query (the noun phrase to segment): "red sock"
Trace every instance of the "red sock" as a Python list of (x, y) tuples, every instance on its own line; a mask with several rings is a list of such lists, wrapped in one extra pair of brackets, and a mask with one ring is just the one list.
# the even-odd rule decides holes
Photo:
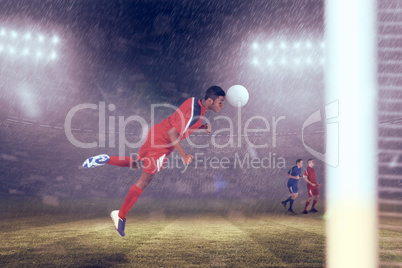
[(304, 210), (306, 211), (310, 203), (311, 202), (307, 201), (306, 202)]
[(131, 167), (132, 165), (133, 159), (131, 157), (127, 156), (123, 157), (115, 156), (110, 156), (110, 160), (106, 163), (108, 164), (123, 167)]
[(313, 202), (312, 209), (314, 209), (316, 204), (318, 201), (316, 198)]
[(140, 196), (142, 194), (143, 190), (134, 184), (130, 189), (128, 193), (122, 206), (119, 211), (119, 218), (123, 219), (123, 221), (126, 217), (126, 215), (134, 205)]

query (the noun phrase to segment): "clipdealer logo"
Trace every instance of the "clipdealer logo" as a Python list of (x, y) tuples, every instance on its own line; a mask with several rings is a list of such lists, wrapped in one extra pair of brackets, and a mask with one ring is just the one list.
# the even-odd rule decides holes
[[(136, 149), (140, 148), (144, 141), (150, 128), (147, 122), (143, 117), (136, 115), (132, 115), (126, 118), (123, 116), (118, 116), (116, 121), (116, 116), (107, 116), (108, 111), (113, 112), (117, 108), (113, 103), (106, 106), (105, 102), (99, 102), (99, 105), (90, 103), (85, 103), (74, 106), (67, 114), (65, 119), (64, 126), (66, 136), (70, 143), (77, 147), (86, 149), (93, 148), (103, 148), (107, 147), (107, 139), (109, 148), (115, 148), (116, 133), (118, 140), (119, 155), (125, 155), (126, 148)], [(187, 137), (186, 140), (191, 146), (197, 149), (212, 147), (219, 149), (230, 147), (241, 147), (245, 144), (250, 148), (275, 148), (277, 145), (277, 131), (279, 123), (287, 118), (286, 116), (272, 117), (272, 122), (269, 122), (267, 118), (259, 115), (255, 115), (247, 119), (244, 124), (242, 119), (241, 108), (238, 108), (237, 123), (229, 116), (220, 115), (213, 118), (213, 121), (220, 124), (230, 125), (226, 128), (220, 128), (216, 130), (210, 135), (210, 139), (204, 144), (195, 143), (191, 136)], [(88, 109), (98, 111), (98, 141), (86, 142), (79, 141), (73, 134), (72, 122), (74, 117), (78, 117), (80, 112)], [(134, 143), (130, 142), (126, 139), (126, 126), (131, 123), (138, 124), (142, 134), (138, 141)], [(161, 108), (168, 109), (173, 112), (179, 108), (169, 104), (152, 104), (150, 116), (151, 122), (151, 126), (155, 125), (156, 110)], [(161, 147), (170, 147), (175, 144), (172, 143), (160, 145), (156, 144), (153, 138), (153, 134), (154, 128), (151, 128), (151, 143), (154, 148)], [(260, 135), (270, 138), (261, 140), (262, 144), (255, 143), (249, 134)], [(254, 122), (258, 122), (264, 128), (254, 128), (250, 126)], [(205, 115), (202, 120), (211, 125), (211, 121)], [(225, 143), (220, 142), (220, 137), (228, 137)], [(185, 117), (179, 109), (180, 117), (184, 120)], [(167, 110), (163, 110), (165, 115)]]
[[(67, 139), (75, 146), (81, 148), (105, 148), (108, 140), (108, 147), (113, 148), (118, 147), (120, 156), (126, 155), (126, 148), (136, 149), (140, 148), (145, 139), (149, 129), (149, 125), (143, 117), (136, 115), (132, 115), (126, 118), (123, 116), (107, 116), (108, 111), (112, 112), (116, 110), (116, 106), (113, 103), (106, 106), (105, 102), (99, 102), (99, 105), (90, 103), (85, 103), (74, 106), (66, 115), (64, 127)], [(211, 134), (210, 141), (203, 144), (197, 144), (190, 136), (186, 140), (194, 149), (213, 147), (219, 149), (227, 147), (241, 147), (244, 141), (247, 146), (249, 152), (242, 157), (237, 152), (233, 158), (232, 163), (238, 166), (242, 166), (254, 168), (257, 166), (264, 168), (284, 168), (286, 165), (284, 158), (277, 156), (271, 152), (265, 152), (265, 156), (261, 158), (256, 156), (255, 148), (277, 148), (277, 131), (279, 122), (286, 119), (286, 116), (272, 117), (272, 123), (262, 116), (256, 115), (248, 119), (243, 128), (241, 117), (241, 110), (239, 107), (237, 119), (237, 130), (234, 123), (230, 117), (221, 115), (215, 117), (213, 120), (218, 122), (227, 121), (223, 123), (229, 124), (229, 128), (218, 129)], [(325, 118), (322, 117), (320, 109), (309, 116), (304, 122), (302, 128), (302, 140), (304, 148), (316, 158), (331, 166), (336, 167), (339, 161), (338, 145), (339, 143), (339, 122), (333, 122), (339, 115), (339, 102), (335, 101), (325, 106)], [(73, 134), (72, 122), (75, 115), (84, 109), (98, 110), (98, 141), (86, 142), (82, 142), (76, 139)], [(329, 121), (326, 125), (326, 150), (324, 154), (306, 144), (305, 139), (305, 128), (323, 120)], [(133, 121), (136, 124), (140, 124), (141, 134), (138, 141), (134, 143), (130, 142), (126, 139), (126, 126)], [(262, 133), (256, 135), (263, 135), (269, 133), (273, 136), (270, 146), (264, 138), (264, 144), (259, 144), (253, 143), (248, 136), (249, 133)], [(179, 108), (168, 104), (153, 104), (151, 107), (151, 122), (155, 123), (155, 108), (162, 108), (174, 110)], [(255, 120), (259, 120), (264, 125), (264, 129), (254, 129), (250, 127), (250, 123)], [(207, 163), (212, 166), (215, 165), (216, 158), (209, 159), (196, 155), (202, 160), (196, 164)], [(227, 160), (223, 157), (223, 162), (217, 166), (226, 165)], [(227, 142), (217, 137), (228, 137)], [(211, 124), (207, 117), (202, 118), (208, 123)], [(115, 141), (117, 137), (118, 144), (116, 147)]]
[[(339, 101), (337, 100), (331, 103), (330, 103), (325, 106), (325, 119), (322, 118), (321, 112), (322, 111), (318, 110), (312, 114), (304, 121), (302, 129), (302, 141), (305, 149), (315, 157), (320, 160), (332, 167), (337, 167), (339, 163), (339, 125), (338, 121), (334, 122), (332, 121), (339, 117)], [(307, 145), (304, 138), (304, 131), (306, 127), (322, 120), (326, 120), (326, 149), (325, 153), (321, 153)]]

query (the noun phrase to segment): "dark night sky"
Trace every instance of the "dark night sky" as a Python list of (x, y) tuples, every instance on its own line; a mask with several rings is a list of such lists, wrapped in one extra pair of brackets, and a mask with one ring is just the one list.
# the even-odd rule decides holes
[[(234, 84), (243, 84), (250, 90), (251, 100), (257, 103), (253, 107), (266, 107), (269, 114), (280, 114), (284, 112), (299, 113), (298, 109), (292, 110), (295, 99), (314, 101), (310, 110), (317, 109), (321, 104), (323, 87), (321, 70), (287, 70), (279, 72), (261, 72), (254, 70), (249, 66), (248, 51), (254, 39), (265, 40), (270, 39), (279, 39), (291, 42), (295, 40), (322, 40), (324, 27), (323, 1), (148, 1), (0, 1), (0, 16), (2, 24), (7, 27), (23, 31), (27, 25), (46, 33), (60, 35), (62, 42), (62, 54), (57, 67), (53, 69), (56, 79), (66, 79), (67, 88), (58, 88), (59, 96), (64, 96), (68, 99), (63, 105), (71, 105), (84, 101), (95, 102), (104, 100), (109, 102), (113, 99), (107, 96), (123, 92), (120, 100), (127, 99), (134, 94), (138, 99), (137, 106), (142, 103), (146, 108), (152, 102), (164, 101), (178, 105), (188, 96), (200, 96), (205, 89), (212, 84), (219, 84), (225, 89)], [(11, 72), (8, 78), (13, 79), (17, 72), (26, 77), (21, 71)], [(48, 96), (47, 92), (39, 92), (44, 100)], [(68, 76), (60, 73), (55, 70), (67, 70)], [(50, 106), (57, 102), (53, 99), (49, 99)], [(284, 97), (286, 93), (291, 93), (292, 98)], [(65, 116), (61, 112), (60, 119)], [(133, 110), (128, 113), (138, 112)]]

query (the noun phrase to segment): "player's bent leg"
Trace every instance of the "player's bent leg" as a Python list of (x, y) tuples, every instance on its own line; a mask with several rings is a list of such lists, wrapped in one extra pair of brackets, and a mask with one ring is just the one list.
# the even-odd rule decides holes
[(110, 157), (106, 154), (102, 154), (100, 155), (94, 156), (87, 159), (86, 159), (82, 165), (85, 168), (91, 168), (104, 165), (110, 160)]
[(153, 178), (155, 174), (151, 174), (143, 172), (137, 182), (133, 184), (128, 193), (126, 197), (124, 202), (121, 207), (120, 210), (116, 210), (112, 211), (111, 216), (114, 223), (116, 229), (120, 236), (125, 237), (125, 231), (126, 215), (131, 209), (137, 201), (145, 188), (149, 185)]
[(305, 204), (305, 208), (304, 209), (303, 214), (308, 214), (308, 213), (307, 209), (312, 199), (312, 195), (311, 197), (310, 195)]
[(125, 225), (126, 219), (122, 219), (118, 216), (119, 212), (119, 210), (113, 210), (110, 215), (114, 224), (115, 228), (121, 237), (124, 237), (125, 235)]
[(315, 213), (319, 211), (316, 209), (315, 210), (315, 206), (318, 201), (319, 197), (319, 195), (315, 195), (315, 199), (314, 199), (312, 207), (310, 211), (310, 212), (314, 212)]
[(290, 208), (289, 207), (288, 212), (293, 215), (297, 215), (297, 213), (292, 210), (294, 209)]
[(291, 197), (290, 204), (288, 211), (289, 212), (294, 215), (295, 215), (297, 214), (293, 211), (293, 207), (294, 199), (296, 199), (298, 197), (298, 193), (293, 193)]
[[(131, 157), (127, 156), (110, 156), (110, 159), (107, 163), (107, 164), (121, 167), (132, 167), (135, 165), (133, 164), (134, 160)], [(136, 167), (135, 167), (133, 168), (138, 168)]]
[(136, 185), (143, 190), (150, 184), (155, 175), (156, 174), (152, 174), (145, 172), (143, 172), (138, 180), (135, 184)]

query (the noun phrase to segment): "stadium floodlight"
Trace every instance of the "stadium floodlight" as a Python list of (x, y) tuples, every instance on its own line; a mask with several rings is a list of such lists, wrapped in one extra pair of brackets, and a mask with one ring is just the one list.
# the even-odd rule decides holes
[(52, 60), (55, 60), (57, 57), (57, 53), (54, 51), (52, 51), (49, 57), (51, 61)]
[(258, 42), (254, 42), (252, 45), (252, 49), (255, 50), (256, 50), (260, 47), (259, 46)]
[(251, 63), (254, 65), (258, 66), (259, 64), (259, 60), (255, 57), (253, 58)]
[(8, 50), (10, 54), (15, 54), (15, 48), (13, 47), (9, 47), (9, 49)]
[(59, 43), (59, 39), (58, 36), (53, 36), (52, 41), (53, 44), (55, 44)]
[(17, 38), (18, 35), (16, 31), (11, 31), (10, 34), (13, 39)]
[(24, 56), (29, 55), (29, 49), (28, 48), (24, 48), (23, 52), (22, 50), (22, 55)]
[(1, 42), (0, 46), (0, 52), (7, 52), (2, 54), (2, 56), (8, 56), (10, 57), (18, 55), (22, 58), (25, 58), (29, 55), (38, 60), (45, 60), (53, 61), (59, 57), (58, 52), (55, 48), (57, 44), (61, 41), (57, 35), (47, 36), (41, 33), (36, 33), (29, 30), (20, 32), (16, 30), (12, 29), (8, 30), (4, 28), (0, 28), (0, 38)]
[(273, 60), (272, 59), (268, 59), (267, 62), (267, 66), (273, 66)]
[(274, 49), (273, 48), (273, 42), (269, 42), (267, 45), (267, 49), (270, 50)]
[[(302, 66), (309, 68), (316, 65), (319, 66), (324, 66), (325, 60), (322, 51), (316, 51), (320, 55), (311, 54), (313, 53), (312, 49), (319, 46), (324, 47), (324, 41), (318, 39), (314, 44), (311, 39), (306, 41), (300, 40), (295, 40), (291, 42), (288, 42), (283, 39), (278, 41), (268, 40), (264, 42), (260, 43), (255, 42), (250, 45), (254, 53), (252, 56), (250, 63), (255, 66), (268, 67), (276, 66), (289, 67), (296, 66), (299, 68)], [(261, 60), (260, 56), (261, 52), (266, 54), (266, 58)], [(275, 57), (271, 56), (275, 47)], [(290, 52), (292, 54), (291, 58), (287, 57)], [(310, 50), (306, 52), (306, 48)]]
[(24, 36), (24, 37), (26, 40), (30, 40), (32, 36), (31, 33), (26, 33)]

